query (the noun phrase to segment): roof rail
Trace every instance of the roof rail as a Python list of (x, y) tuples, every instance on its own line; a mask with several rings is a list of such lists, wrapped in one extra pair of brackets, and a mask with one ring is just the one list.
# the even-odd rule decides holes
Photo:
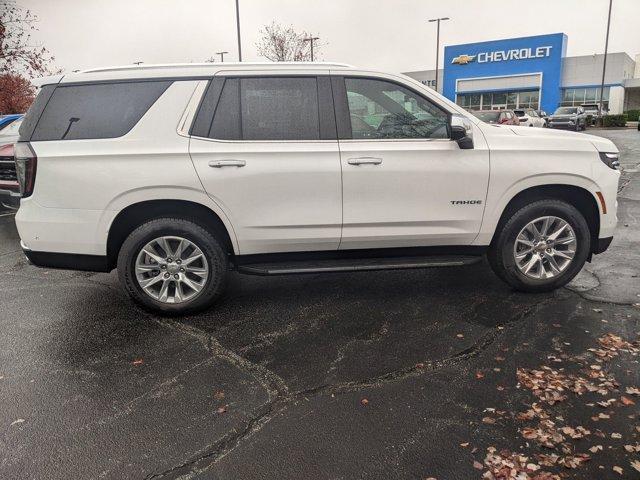
[(129, 65), (105, 67), (83, 70), (78, 73), (90, 73), (116, 71), (139, 70), (165, 69), (180, 68), (191, 68), (218, 67), (222, 66), (227, 67), (236, 67), (241, 66), (245, 67), (258, 66), (257, 67), (278, 65), (285, 66), (311, 66), (334, 67), (344, 67), (353, 68), (353, 66), (345, 63), (329, 62), (220, 62), (210, 63), (185, 63), (163, 64), (151, 64)]

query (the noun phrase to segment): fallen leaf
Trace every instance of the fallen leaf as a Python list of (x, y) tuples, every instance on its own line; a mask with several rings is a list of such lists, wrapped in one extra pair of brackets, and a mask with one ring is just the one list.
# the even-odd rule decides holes
[(596, 453), (603, 450), (603, 446), (601, 445), (596, 445), (589, 448), (589, 449), (592, 453)]
[(483, 417), (482, 420), (483, 423), (488, 424), (495, 424), (496, 421), (497, 420), (491, 417)]
[(615, 466), (611, 469), (613, 469), (613, 471), (621, 475), (623, 475), (623, 470), (622, 468), (618, 466)]
[(219, 407), (216, 411), (218, 414), (222, 414), (226, 412), (227, 411), (226, 406), (221, 406), (223, 407)]
[(624, 405), (628, 406), (631, 405), (635, 405), (635, 402), (629, 398), (624, 396), (621, 396), (621, 401)]
[(474, 461), (473, 463), (473, 467), (476, 469), (481, 470), (485, 469), (484, 468), (483, 464), (477, 461)]
[(460, 333), (455, 336), (458, 338), (464, 338), (464, 335)]
[(24, 421), (26, 420), (19, 418), (21, 419), (18, 419), (12, 422), (10, 425), (11, 426), (22, 423), (26, 422)]
[(621, 439), (622, 437), (623, 436), (619, 433), (612, 433), (611, 436), (611, 438), (616, 439)]
[(476, 379), (483, 379), (485, 375), (484, 374), (483, 372), (479, 371), (477, 371), (475, 375)]
[(218, 391), (214, 392), (214, 396), (213, 394), (215, 400), (221, 400), (225, 398), (225, 395), (223, 391)]
[(142, 365), (144, 363), (143, 359), (137, 359), (133, 361), (132, 364), (133, 365), (137, 366), (138, 365)]
[(368, 405), (369, 401), (367, 398), (364, 398), (361, 400), (361, 404), (365, 406)]
[(630, 462), (631, 466), (637, 471), (640, 472), (640, 461), (636, 460)]
[(460, 446), (464, 448), (465, 448), (469, 446), (469, 443), (467, 442), (463, 443), (460, 443)]

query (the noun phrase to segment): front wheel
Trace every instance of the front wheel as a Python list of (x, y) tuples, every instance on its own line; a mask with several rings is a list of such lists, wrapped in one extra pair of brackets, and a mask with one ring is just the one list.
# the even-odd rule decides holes
[(590, 252), (590, 230), (584, 217), (575, 207), (561, 200), (540, 200), (523, 207), (512, 215), (496, 234), (488, 253), (488, 260), (495, 273), (502, 279), (517, 290), (528, 292), (546, 292), (562, 287), (577, 275), (582, 268)]
[(227, 256), (218, 241), (211, 233), (195, 223), (182, 218), (159, 218), (147, 222), (137, 228), (127, 237), (120, 250), (117, 264), (118, 274), (123, 287), (136, 303), (149, 310), (163, 314), (183, 314), (195, 312), (206, 308), (213, 304), (223, 291), (226, 281), (228, 266)]

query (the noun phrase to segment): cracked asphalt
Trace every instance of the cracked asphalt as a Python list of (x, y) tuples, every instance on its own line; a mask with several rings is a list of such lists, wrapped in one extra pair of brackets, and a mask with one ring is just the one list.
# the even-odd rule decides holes
[[(204, 314), (178, 319), (159, 318), (134, 307), (118, 287), (116, 275), (37, 269), (24, 261), (11, 212), (0, 212), (0, 266), (4, 272), (0, 286), (0, 479), (135, 478), (278, 479), (474, 479), (483, 476), (473, 461), (483, 462), (487, 447), (505, 448), (531, 456), (540, 451), (523, 439), (514, 414), (527, 409), (535, 399), (527, 389), (518, 388), (517, 369), (545, 366), (554, 358), (588, 358), (599, 337), (611, 332), (633, 342), (640, 336), (640, 133), (632, 129), (589, 132), (610, 138), (621, 148), (624, 171), (619, 198), (619, 226), (610, 250), (594, 259), (568, 287), (552, 294), (530, 295), (513, 292), (493, 275), (486, 262), (461, 268), (345, 274), (326, 274), (269, 278), (233, 275), (226, 295), (218, 306)], [(568, 479), (640, 478), (628, 463), (640, 455), (627, 453), (622, 446), (640, 441), (639, 410), (635, 404), (610, 412), (610, 419), (594, 422), (593, 398), (573, 396), (552, 410), (557, 419), (604, 433), (596, 441), (605, 447), (581, 468), (559, 470)], [(617, 379), (619, 390), (640, 385), (639, 357), (623, 353), (605, 367)], [(482, 421), (493, 408), (504, 413), (494, 423)], [(585, 451), (595, 440), (575, 440), (576, 451)], [(622, 475), (611, 469), (621, 465)]]

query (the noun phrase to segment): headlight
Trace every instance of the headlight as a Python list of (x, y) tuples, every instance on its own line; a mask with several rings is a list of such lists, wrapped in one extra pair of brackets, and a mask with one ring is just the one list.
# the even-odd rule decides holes
[(616, 170), (620, 169), (619, 168), (619, 153), (615, 153), (599, 152), (600, 158), (609, 168)]

